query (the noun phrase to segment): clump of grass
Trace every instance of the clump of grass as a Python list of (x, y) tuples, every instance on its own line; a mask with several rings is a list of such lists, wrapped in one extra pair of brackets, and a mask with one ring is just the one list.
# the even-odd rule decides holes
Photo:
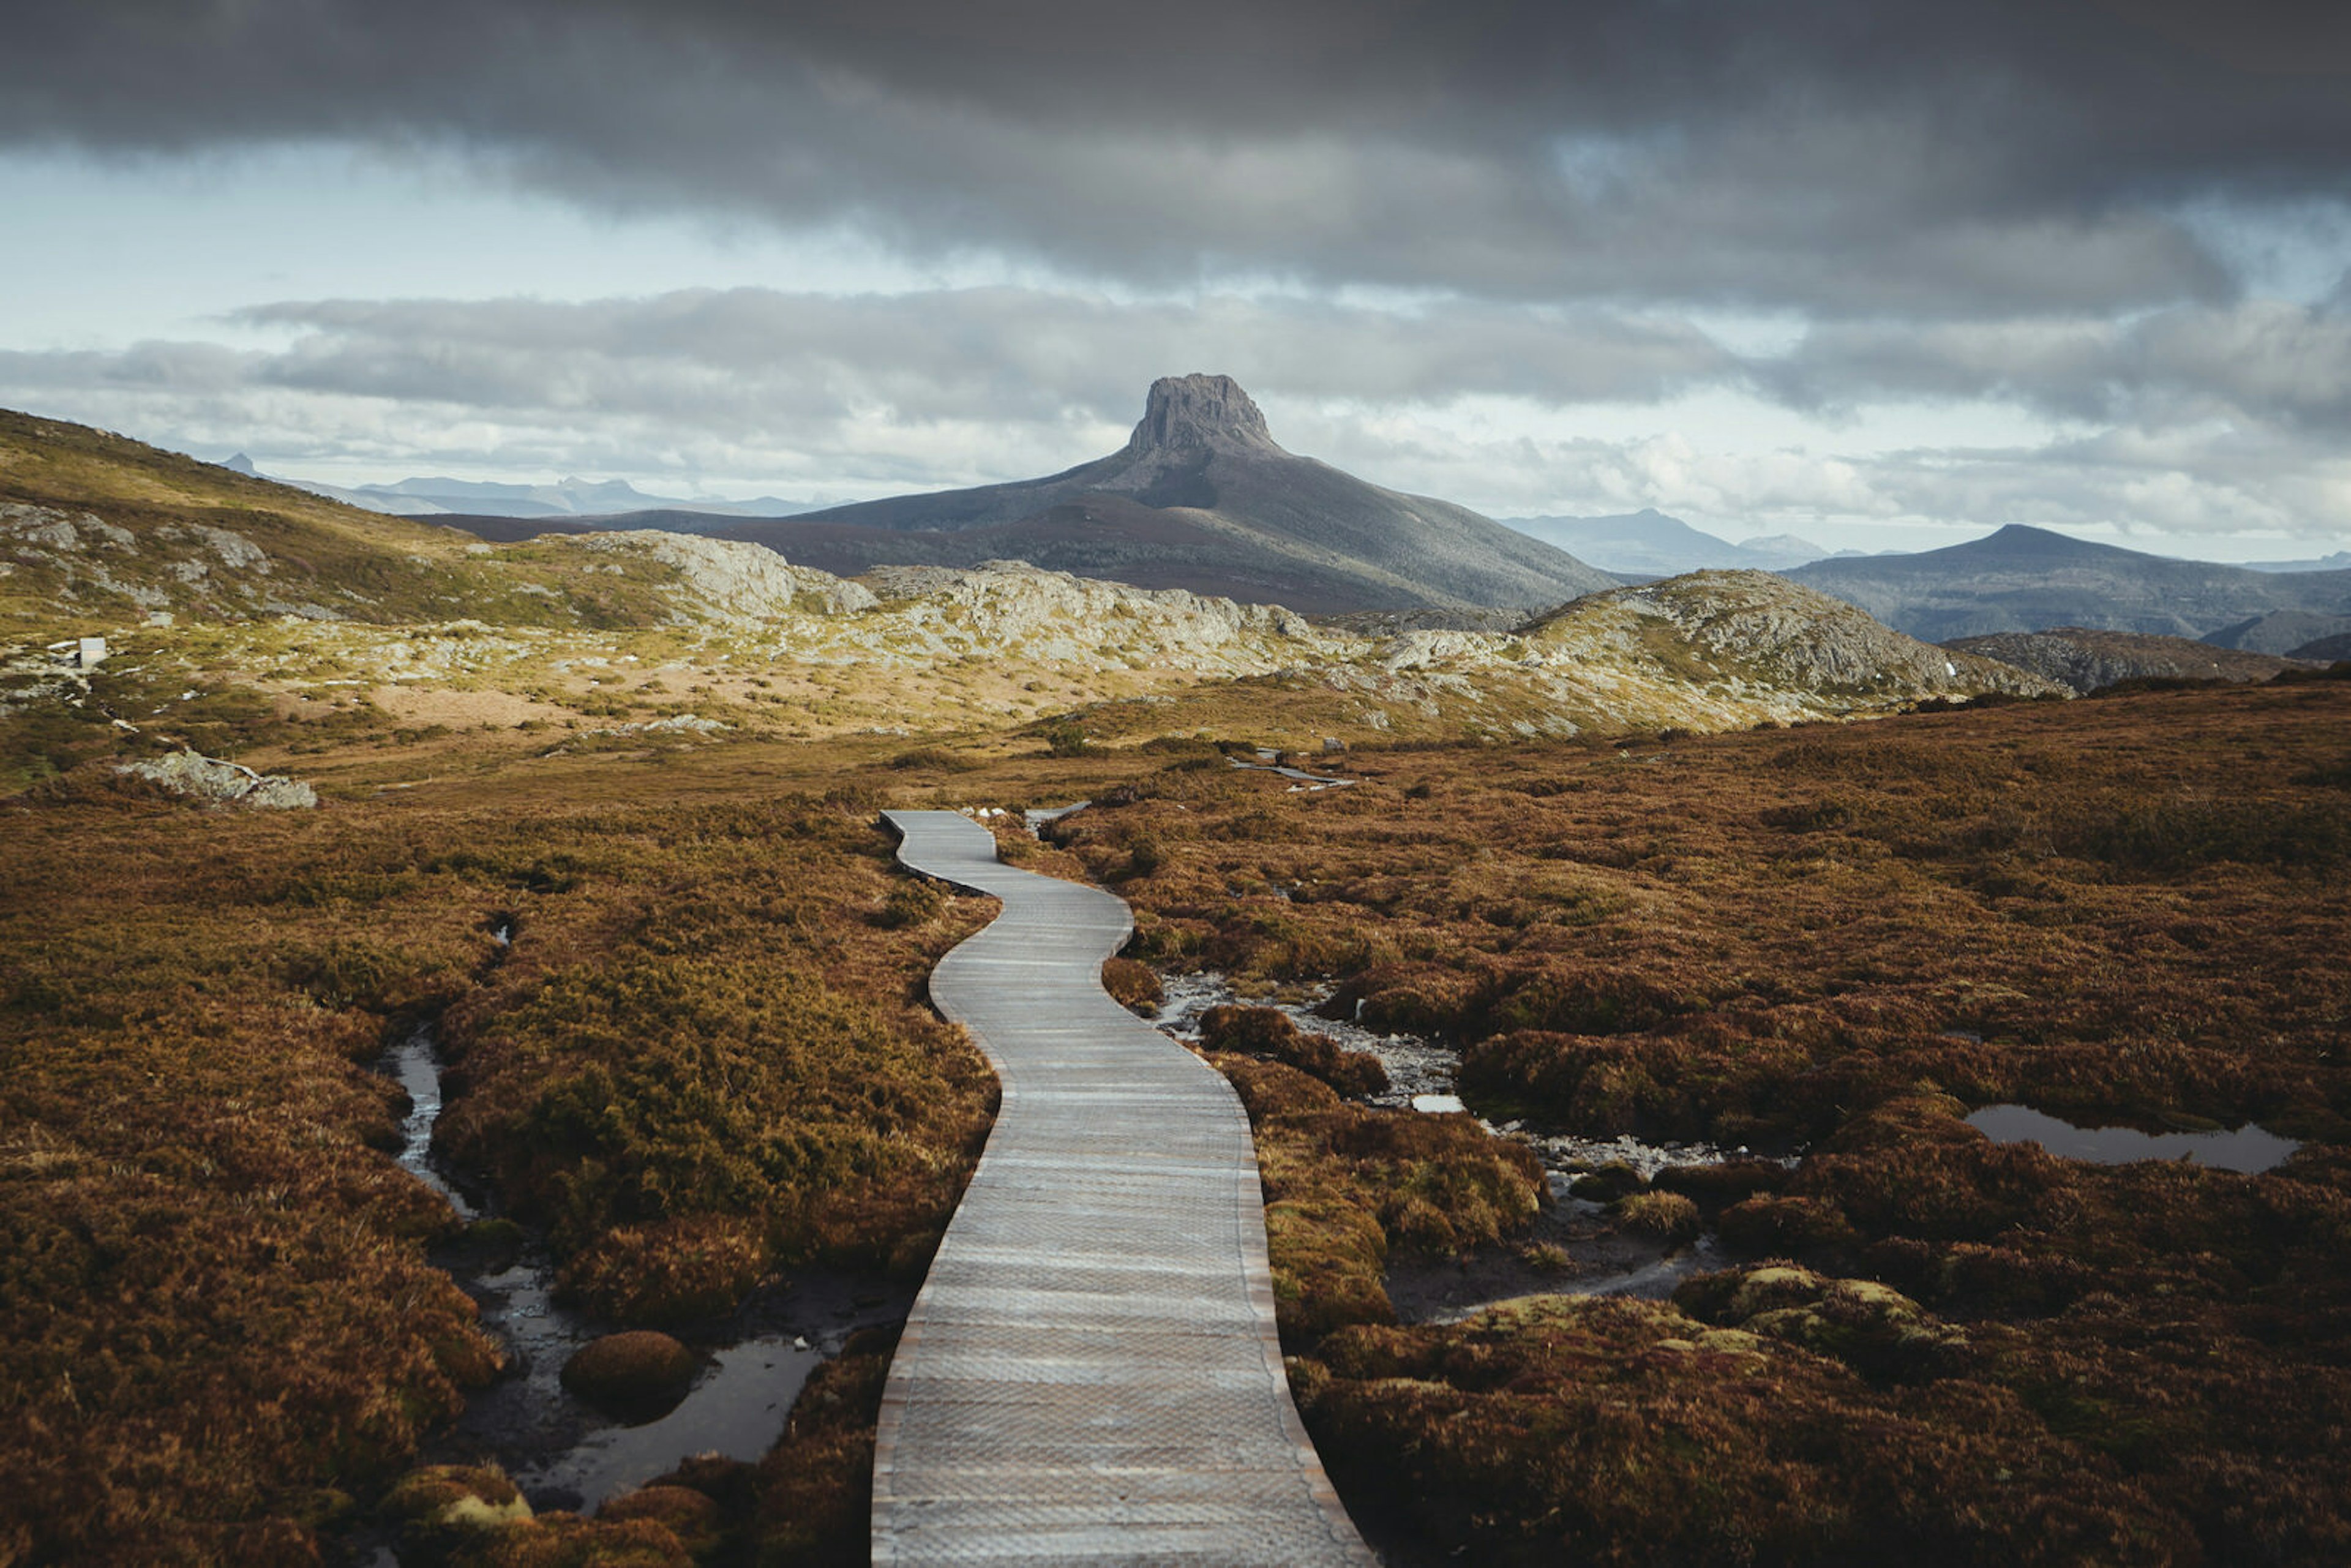
[(1165, 1001), (1165, 992), (1157, 974), (1146, 965), (1131, 958), (1114, 956), (1103, 962), (1102, 981), (1105, 990), (1123, 1006), (1147, 1018), (1153, 1016)]
[(1223, 1006), (1208, 1009), (1201, 1018), (1202, 1041), (1212, 1051), (1242, 1052), (1274, 1061), (1307, 1072), (1343, 1094), (1360, 1098), (1386, 1091), (1390, 1082), (1381, 1061), (1369, 1053), (1344, 1050), (1324, 1036), (1302, 1030), (1287, 1015), (1275, 1009)]
[(937, 921), (948, 907), (948, 900), (943, 890), (927, 879), (911, 878), (895, 883), (884, 897), (876, 923), (891, 930), (926, 926)]
[(1531, 1244), (1521, 1249), (1520, 1258), (1529, 1267), (1546, 1273), (1564, 1273), (1573, 1267), (1573, 1260), (1566, 1248), (1555, 1242), (1543, 1241)]
[(1065, 718), (1049, 721), (1039, 727), (1037, 732), (1046, 743), (1048, 755), (1057, 758), (1072, 758), (1085, 756), (1092, 748), (1092, 743), (1083, 727), (1074, 720)]
[(673, 1405), (691, 1382), (697, 1366), (693, 1352), (676, 1339), (659, 1331), (635, 1330), (601, 1336), (573, 1353), (560, 1371), (563, 1387), (595, 1404), (623, 1408)]
[(1676, 1241), (1694, 1240), (1701, 1229), (1700, 1216), (1697, 1204), (1686, 1196), (1671, 1192), (1646, 1191), (1628, 1195), (1616, 1205), (1616, 1216), (1626, 1228)]
[(1292, 1068), (1236, 1053), (1211, 1057), (1236, 1086), (1255, 1128), (1266, 1201), (1270, 1255), (1284, 1345), (1303, 1346), (1343, 1323), (1394, 1321), (1381, 1276), (1391, 1246), (1448, 1255), (1523, 1232), (1539, 1209), (1545, 1186), (1540, 1165), (1524, 1147), (1491, 1137), (1468, 1118), (1423, 1116), (1349, 1103), (1323, 1083)]
[(979, 766), (977, 761), (942, 747), (925, 746), (908, 749), (889, 758), (885, 766), (895, 771), (923, 771), (946, 773), (959, 773), (970, 771)]

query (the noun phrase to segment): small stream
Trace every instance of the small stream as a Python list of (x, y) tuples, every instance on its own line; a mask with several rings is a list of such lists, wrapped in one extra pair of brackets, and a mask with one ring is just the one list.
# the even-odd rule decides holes
[(1228, 757), (1230, 767), (1248, 770), (1270, 772), (1294, 781), (1290, 792), (1311, 792), (1324, 789), (1351, 787), (1362, 782), (1356, 779), (1316, 773), (1278, 763), (1278, 753), (1260, 750), (1258, 754), (1259, 760), (1254, 762)]
[[(457, 1422), (430, 1444), (420, 1463), (498, 1463), (537, 1508), (590, 1512), (606, 1500), (664, 1475), (687, 1458), (713, 1452), (747, 1461), (759, 1459), (782, 1435), (793, 1401), (814, 1366), (860, 1329), (904, 1319), (912, 1300), (911, 1286), (872, 1277), (809, 1270), (757, 1295), (731, 1318), (680, 1333), (704, 1361), (692, 1387), (674, 1407), (632, 1424), (601, 1412), (563, 1390), (559, 1372), (570, 1354), (611, 1328), (554, 1301), (557, 1264), (538, 1239), (497, 1221), (495, 1206), (437, 1159), (432, 1134), (442, 1107), (441, 1070), (428, 1026), (393, 1048), (380, 1065), (411, 1097), (398, 1163), (444, 1197), (471, 1229), (435, 1258), (480, 1306), (482, 1325), (503, 1342), (510, 1369), (490, 1386), (472, 1392)], [(378, 1564), (395, 1561), (380, 1542), (371, 1542)]]

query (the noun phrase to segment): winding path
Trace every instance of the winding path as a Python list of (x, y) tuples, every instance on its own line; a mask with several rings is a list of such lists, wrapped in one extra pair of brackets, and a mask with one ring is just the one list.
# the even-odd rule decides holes
[(1374, 1562), (1339, 1502), (1292, 1406), (1279, 1346), (1257, 1167), (1246, 1115), (1224, 1078), (1113, 1001), (1100, 987), (1100, 967), (1132, 931), (1127, 905), (1104, 891), (1001, 865), (989, 831), (954, 811), (890, 811), (912, 870), (1001, 899), (1001, 915), (940, 961), (929, 986), (939, 1012), (967, 1028), (998, 1070), (1003, 1105), (981, 1161), (934, 1261), (888, 1375), (875, 1453), (872, 1558), (876, 1564), (994, 1563), (1370, 1568)]

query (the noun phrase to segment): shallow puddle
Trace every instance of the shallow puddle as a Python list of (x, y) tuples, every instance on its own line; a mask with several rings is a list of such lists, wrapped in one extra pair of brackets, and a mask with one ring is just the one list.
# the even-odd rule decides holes
[(583, 1511), (668, 1472), (685, 1458), (714, 1452), (731, 1458), (756, 1462), (782, 1435), (791, 1406), (820, 1357), (807, 1340), (778, 1335), (756, 1339), (716, 1351), (685, 1398), (664, 1416), (643, 1424), (595, 1428), (567, 1450), (512, 1468), (513, 1479), (539, 1507), (552, 1502)]
[(1998, 1143), (2034, 1142), (2057, 1157), (2107, 1164), (2183, 1158), (2216, 1168), (2253, 1175), (2277, 1166), (2301, 1145), (2252, 1124), (2232, 1130), (2148, 1134), (2125, 1127), (2084, 1128), (2020, 1104), (2001, 1104), (1977, 1110), (1965, 1120)]
[[(1325, 1037), (1343, 1049), (1368, 1053), (1379, 1059), (1391, 1082), (1387, 1092), (1367, 1097), (1367, 1103), (1395, 1109), (1410, 1108), (1416, 1098), (1455, 1097), (1458, 1054), (1449, 1049), (1408, 1034), (1384, 1034), (1354, 1023), (1326, 1019), (1312, 1010), (1330, 994), (1328, 986), (1309, 990), (1301, 1000), (1239, 997), (1227, 976), (1214, 971), (1161, 976), (1165, 1001), (1152, 1022), (1161, 1030), (1187, 1042), (1196, 1043), (1201, 1034), (1200, 1017), (1211, 1008), (1225, 1005), (1270, 1007), (1290, 1018), (1302, 1030)], [(1442, 1109), (1460, 1109), (1457, 1102)]]

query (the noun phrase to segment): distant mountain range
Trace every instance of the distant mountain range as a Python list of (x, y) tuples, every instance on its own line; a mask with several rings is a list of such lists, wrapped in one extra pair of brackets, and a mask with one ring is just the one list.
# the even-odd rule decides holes
[(1650, 507), (1633, 514), (1587, 517), (1543, 516), (1499, 518), (1505, 526), (1560, 548), (1607, 571), (1630, 576), (1668, 576), (1708, 569), (1782, 570), (1830, 556), (1833, 552), (1793, 535), (1757, 536), (1734, 544)]
[(392, 516), (437, 517), (455, 514), (520, 518), (603, 517), (663, 507), (713, 517), (779, 517), (814, 510), (819, 504), (765, 497), (744, 502), (663, 497), (642, 492), (624, 480), (595, 481), (568, 476), (551, 485), (530, 485), (463, 480), (445, 476), (413, 477), (389, 484), (345, 487), (263, 474), (245, 453), (237, 453), (221, 465), (248, 476), (266, 478), (350, 505)]
[(2351, 570), (2282, 572), (2177, 559), (2070, 538), (2040, 528), (2013, 524), (1980, 539), (1929, 552), (1820, 560), (1790, 570), (1791, 578), (1853, 603), (1910, 635), (1930, 642), (2058, 627), (2142, 632), (2201, 639), (2230, 632), (2240, 637), (2228, 644), (2278, 654), (2325, 632), (2305, 630), (2287, 647), (2244, 640), (2264, 618), (2285, 611), (2320, 617), (2351, 616)]
[(2339, 550), (2324, 557), (2297, 559), (2246, 562), (2248, 568), (2255, 570), (2277, 572), (2324, 571), (2351, 570), (2351, 550)]
[(2205, 640), (2220, 646), (2262, 653), (2306, 658), (2340, 657), (2325, 651), (2351, 632), (2351, 613), (2327, 613), (2291, 610), (2273, 612), (2234, 623), (2209, 635)]

